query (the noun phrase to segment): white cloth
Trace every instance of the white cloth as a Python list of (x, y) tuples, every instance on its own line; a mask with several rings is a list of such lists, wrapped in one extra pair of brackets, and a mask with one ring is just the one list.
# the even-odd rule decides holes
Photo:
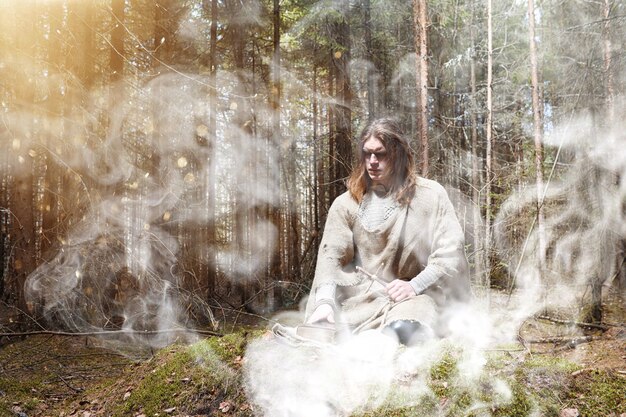
[[(452, 298), (461, 299), (469, 297), (469, 270), (464, 252), (464, 235), (451, 203), (443, 187), (435, 181), (419, 178), (414, 197), (407, 206), (399, 206), (371, 230), (362, 223), (359, 216), (360, 206), (349, 193), (344, 193), (333, 202), (329, 212), (319, 250), (311, 297), (307, 307), (307, 316), (311, 315), (313, 306), (318, 301), (317, 291), (336, 284), (336, 300), (340, 311), (351, 324), (358, 325), (358, 317), (350, 318), (351, 311), (358, 312), (359, 317), (370, 317), (379, 307), (386, 295), (381, 285), (373, 284), (356, 271), (356, 265), (374, 274), (387, 283), (396, 278), (410, 280), (416, 294), (424, 294), (429, 299), (435, 290), (445, 296), (433, 298), (437, 302)], [(411, 310), (416, 312), (420, 309), (411, 307), (412, 302), (397, 310), (402, 312), (400, 319), (420, 319), (411, 315)]]
[(385, 220), (392, 216), (398, 207), (398, 204), (395, 200), (394, 196), (389, 194), (385, 195), (377, 192), (370, 191), (365, 194), (357, 212), (357, 216), (365, 229), (369, 231), (375, 230), (383, 224)]

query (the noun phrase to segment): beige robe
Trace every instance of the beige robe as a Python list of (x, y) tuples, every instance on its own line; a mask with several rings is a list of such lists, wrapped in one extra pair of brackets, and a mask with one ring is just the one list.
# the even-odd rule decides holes
[[(399, 206), (393, 214), (374, 230), (366, 230), (357, 217), (358, 204), (347, 192), (337, 197), (330, 208), (319, 250), (314, 281), (307, 308), (307, 318), (312, 312), (317, 289), (324, 284), (333, 283), (337, 285), (337, 308), (336, 321), (358, 331), (378, 327), (399, 319), (416, 320), (433, 327), (437, 324), (437, 309), (447, 303), (469, 298), (469, 285), (468, 266), (464, 251), (464, 235), (451, 203), (444, 188), (435, 181), (419, 178), (414, 197), (408, 206)], [(397, 303), (392, 302), (387, 298), (382, 285), (367, 278), (356, 270), (356, 265), (376, 275), (384, 281), (389, 282), (396, 278), (411, 280), (415, 278), (417, 284), (425, 283), (429, 286), (420, 294)]]

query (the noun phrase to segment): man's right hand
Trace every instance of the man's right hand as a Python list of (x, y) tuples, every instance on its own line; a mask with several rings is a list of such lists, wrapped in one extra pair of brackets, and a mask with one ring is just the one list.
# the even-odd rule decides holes
[(307, 321), (310, 325), (311, 324), (319, 322), (326, 321), (330, 323), (335, 323), (334, 314), (333, 308), (328, 304), (321, 304), (316, 308)]

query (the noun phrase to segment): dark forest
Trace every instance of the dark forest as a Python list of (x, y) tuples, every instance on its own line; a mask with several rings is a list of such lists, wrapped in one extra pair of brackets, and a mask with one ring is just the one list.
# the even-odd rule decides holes
[(600, 326), (615, 324), (604, 304), (626, 293), (626, 151), (626, 101), (626, 3), (620, 0), (412, 0), (17, 0), (0, 2), (0, 331), (5, 338), (35, 330), (73, 333), (145, 332), (132, 341), (157, 348), (171, 344), (185, 328), (221, 332), (234, 323), (267, 320), (277, 312), (298, 311), (311, 287), (320, 240), (330, 203), (341, 193), (355, 158), (358, 133), (369, 120), (387, 115), (397, 119), (411, 142), (422, 175), (445, 186), (465, 233), (473, 296), (496, 311), (510, 307), (512, 328), (537, 315)]

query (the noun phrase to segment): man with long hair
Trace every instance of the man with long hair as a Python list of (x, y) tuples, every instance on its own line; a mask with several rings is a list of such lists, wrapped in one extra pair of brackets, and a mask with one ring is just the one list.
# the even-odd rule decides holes
[(445, 190), (438, 182), (418, 177), (412, 152), (397, 123), (391, 119), (385, 118), (372, 121), (363, 129), (359, 142), (359, 159), (347, 182), (348, 191), (336, 198), (329, 211), (319, 250), (315, 276), (306, 311), (307, 324), (337, 326), (355, 333), (373, 329), (380, 329), (407, 345), (431, 337), (441, 329), (440, 310), (446, 305), (467, 299), (469, 292), (468, 266), (464, 251), (464, 234)]

